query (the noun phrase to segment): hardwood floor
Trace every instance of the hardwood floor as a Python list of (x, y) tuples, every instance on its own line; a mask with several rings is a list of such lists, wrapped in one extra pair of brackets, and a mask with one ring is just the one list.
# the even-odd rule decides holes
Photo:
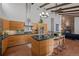
[(66, 39), (65, 44), (65, 49), (62, 51), (63, 52), (58, 55), (62, 56), (79, 56), (79, 50), (78, 52), (79, 48), (79, 40), (72, 40)]
[[(23, 45), (17, 46), (10, 48), (8, 48), (4, 55), (9, 56), (32, 56), (31, 51), (31, 44), (25, 44)], [(79, 56), (79, 40), (75, 41), (77, 40), (72, 40), (66, 39), (65, 44), (65, 49), (62, 49), (64, 50), (60, 53), (59, 54), (58, 56)]]
[(32, 54), (31, 55), (31, 50), (30, 43), (26, 44), (25, 44), (13, 47), (7, 49), (7, 50), (4, 55), (7, 56), (31, 56)]

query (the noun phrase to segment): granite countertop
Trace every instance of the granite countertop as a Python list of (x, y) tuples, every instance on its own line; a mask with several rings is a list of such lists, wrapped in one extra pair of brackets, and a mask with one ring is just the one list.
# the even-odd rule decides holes
[(0, 38), (2, 38), (2, 40), (9, 37), (9, 36), (13, 36), (22, 35), (30, 35), (32, 34), (20, 33), (15, 33), (17, 34), (7, 35), (1, 35)]
[(59, 38), (60, 37), (50, 36), (47, 34), (41, 34), (43, 35), (37, 34), (33, 34), (21, 33), (15, 33), (17, 34), (9, 35), (0, 35), (0, 40), (2, 40), (10, 36), (23, 35), (29, 35), (34, 39), (38, 41), (47, 40), (52, 38), (53, 39)]
[(36, 34), (32, 36), (33, 38), (34, 39), (38, 41), (47, 40), (51, 39), (56, 40), (57, 40), (61, 37), (64, 37), (64, 35), (56, 36), (52, 35), (54, 34), (50, 35), (48, 34), (44, 34), (40, 35)]
[(33, 39), (38, 40), (36, 41), (40, 41), (52, 39), (56, 40), (60, 37), (59, 36), (55, 36), (51, 35), (53, 36), (49, 35), (51, 36), (47, 35), (33, 35)]

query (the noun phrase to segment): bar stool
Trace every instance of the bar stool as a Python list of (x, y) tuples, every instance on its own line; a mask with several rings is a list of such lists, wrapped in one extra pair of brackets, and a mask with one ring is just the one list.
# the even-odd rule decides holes
[(58, 55), (58, 51), (59, 43), (59, 38), (55, 38), (57, 39), (54, 39), (54, 48), (53, 46), (54, 51), (53, 51), (52, 55)]
[(65, 47), (65, 37), (64, 36), (60, 36), (59, 43), (60, 47), (64, 49)]
[[(64, 39), (65, 41), (64, 36), (62, 36), (60, 37), (59, 38), (55, 40), (54, 49), (54, 51), (52, 55), (61, 55), (59, 54), (63, 55), (63, 53), (62, 53), (64, 49), (63, 50), (64, 44)], [(57, 42), (56, 43), (56, 41), (57, 41)]]

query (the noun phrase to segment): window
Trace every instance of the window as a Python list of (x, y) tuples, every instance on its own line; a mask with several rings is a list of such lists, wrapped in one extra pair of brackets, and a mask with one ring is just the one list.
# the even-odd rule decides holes
[(59, 24), (56, 24), (56, 31), (59, 32)]

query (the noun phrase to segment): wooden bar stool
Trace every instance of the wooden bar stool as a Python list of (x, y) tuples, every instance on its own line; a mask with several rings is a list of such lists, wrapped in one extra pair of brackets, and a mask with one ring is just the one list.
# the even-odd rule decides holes
[(59, 37), (59, 38), (55, 40), (54, 51), (52, 55), (63, 55), (63, 53), (62, 53), (64, 49), (62, 48), (64, 48), (64, 44), (65, 40), (64, 36), (63, 36)]
[(63, 36), (61, 36), (59, 40), (59, 44), (61, 48), (65, 48), (65, 37)]
[(52, 55), (58, 55), (58, 51), (59, 43), (59, 38), (56, 38), (54, 41), (54, 48), (53, 46), (54, 51), (53, 51)]

